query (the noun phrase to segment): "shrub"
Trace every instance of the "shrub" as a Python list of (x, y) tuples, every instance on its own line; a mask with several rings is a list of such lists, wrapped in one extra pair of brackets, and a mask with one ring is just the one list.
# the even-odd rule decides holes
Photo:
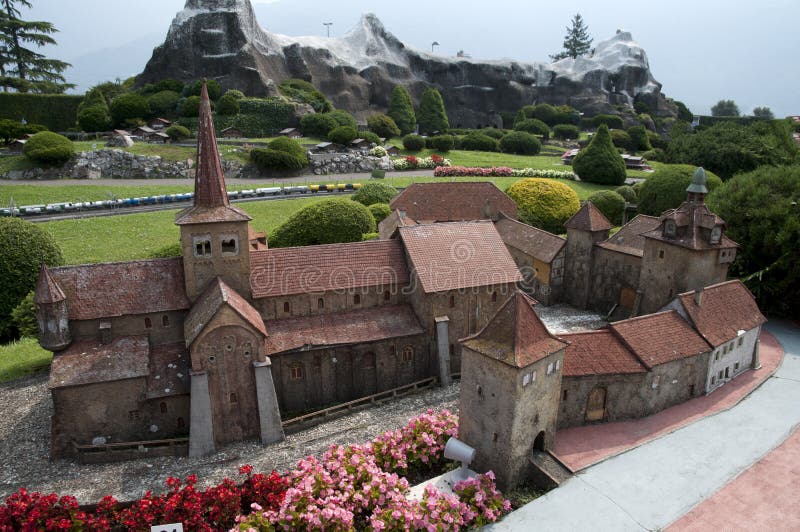
[(329, 116), (334, 118), (339, 126), (350, 126), (357, 130), (357, 122), (354, 116), (348, 112), (340, 109), (336, 109), (328, 113)]
[(390, 185), (380, 182), (369, 182), (364, 185), (357, 191), (353, 194), (352, 199), (366, 206), (370, 206), (374, 204), (388, 204), (394, 196), (398, 193), (397, 189)]
[(181, 106), (181, 116), (192, 118), (195, 118), (199, 116), (199, 112), (200, 106), (201, 101), (199, 96), (190, 96), (185, 98)]
[(478, 132), (472, 132), (464, 137), (461, 142), (461, 147), (463, 150), (493, 152), (499, 151), (499, 144), (497, 140)]
[(666, 154), (664, 150), (660, 148), (656, 148), (642, 153), (642, 157), (647, 160), (650, 161), (666, 162), (667, 160)]
[(63, 264), (63, 257), (56, 241), (42, 226), (16, 218), (0, 218), (0, 337), (7, 337), (9, 330), (11, 312), (29, 292), (34, 290), (40, 267), (43, 262), (49, 266), (57, 266)]
[(622, 185), (626, 178), (626, 171), (625, 164), (613, 145), (609, 131), (605, 125), (601, 125), (587, 147), (581, 150), (573, 161), (573, 169), (583, 181), (608, 185)]
[(420, 131), (427, 134), (446, 131), (450, 127), (443, 100), (439, 91), (432, 87), (427, 87), (423, 93), (417, 115), (417, 119)]
[(326, 113), (333, 110), (333, 106), (329, 100), (317, 89), (310, 83), (306, 81), (298, 79), (287, 79), (279, 84), (278, 88), (281, 94), (297, 102), (308, 104), (318, 113)]
[(323, 138), (327, 138), (328, 133), (339, 125), (335, 117), (328, 113), (311, 113), (303, 116), (300, 121), (300, 128), (304, 136)]
[(371, 143), (375, 144), (378, 148), (381, 144), (381, 140), (375, 133), (368, 131), (360, 131), (357, 138), (361, 138), (366, 140)]
[(59, 134), (47, 131), (43, 131), (35, 134), (25, 143), (23, 150), (24, 155), (30, 159), (40, 163), (49, 164), (60, 164), (70, 159), (74, 153), (74, 145), (69, 139)]
[(592, 125), (599, 128), (602, 125), (606, 125), (610, 129), (623, 129), (624, 125), (621, 117), (616, 115), (600, 114), (591, 119)]
[(367, 124), (369, 129), (380, 137), (389, 138), (401, 135), (400, 130), (392, 118), (384, 114), (375, 114), (367, 118)]
[(616, 188), (614, 191), (621, 196), (622, 196), (625, 201), (631, 203), (637, 203), (638, 199), (637, 193), (635, 189), (631, 186), (627, 185), (623, 185)]
[(514, 131), (504, 136), (499, 142), (500, 148), (502, 152), (524, 155), (535, 155), (539, 153), (541, 149), (541, 143), (537, 137), (524, 131)]
[(148, 256), (150, 258), (167, 258), (178, 257), (182, 256), (182, 247), (179, 241), (172, 244), (165, 245), (151, 252)]
[(404, 137), (402, 142), (405, 149), (409, 151), (419, 151), (425, 148), (426, 141), (422, 136), (414, 134), (409, 134)]
[(545, 123), (540, 120), (534, 119), (526, 119), (515, 123), (514, 129), (517, 131), (523, 131), (537, 135), (541, 135), (544, 140), (549, 139), (550, 131), (549, 127)]
[(628, 136), (629, 134), (630, 142), (629, 149), (636, 151), (647, 151), (653, 148), (650, 143), (648, 132), (646, 128), (640, 125), (630, 127), (627, 131)]
[(125, 124), (126, 120), (137, 119), (142, 119), (150, 114), (150, 110), (148, 102), (143, 96), (133, 93), (121, 95), (113, 100), (110, 106), (110, 113), (114, 124), (119, 125)]
[(587, 200), (594, 204), (613, 225), (620, 225), (625, 206), (625, 198), (616, 192), (609, 190), (600, 190), (590, 195)]
[(327, 137), (330, 142), (346, 146), (351, 142), (358, 137), (358, 133), (356, 129), (350, 126), (340, 126), (336, 127), (328, 133)]
[(580, 135), (580, 131), (578, 127), (574, 125), (566, 124), (558, 124), (553, 127), (553, 134), (555, 138), (564, 140), (569, 139), (578, 139)]
[(388, 216), (391, 212), (391, 208), (388, 203), (374, 203), (368, 206), (370, 211), (375, 219), (376, 224), (379, 223)]
[(166, 129), (165, 132), (171, 139), (176, 140), (180, 140), (192, 137), (191, 131), (187, 128), (181, 125), (175, 124)]
[(239, 114), (240, 110), (240, 104), (238, 99), (232, 96), (226, 94), (220, 98), (217, 104), (216, 111), (221, 115), (225, 115), (229, 116)]
[(528, 178), (515, 182), (506, 192), (517, 204), (521, 221), (533, 226), (555, 234), (560, 234), (564, 232), (563, 224), (580, 209), (580, 203), (578, 197), (574, 190), (562, 183), (550, 179)]
[(406, 135), (413, 132), (416, 127), (416, 117), (411, 97), (407, 89), (404, 86), (398, 85), (393, 88), (390, 99), (389, 107), (387, 114), (394, 120), (402, 135)]
[(296, 156), (284, 151), (273, 150), (268, 148), (255, 148), (250, 151), (250, 159), (261, 172), (290, 172), (300, 170), (307, 166), (307, 162)]
[(497, 140), (501, 139), (508, 133), (502, 129), (487, 127), (489, 128), (482, 128), (479, 132)]
[(170, 91), (161, 91), (149, 96), (147, 100), (151, 113), (157, 116), (169, 115), (170, 116), (174, 115), (176, 111), (177, 105), (180, 99), (180, 95), (178, 92)]
[(617, 148), (624, 151), (628, 151), (632, 149), (631, 147), (632, 143), (631, 138), (626, 131), (622, 130), (614, 129), (609, 131), (613, 145)]
[(648, 141), (653, 149), (661, 149), (662, 151), (666, 149), (668, 145), (668, 141), (656, 132), (651, 131), (647, 131)]
[(431, 147), (436, 150), (442, 152), (448, 152), (453, 149), (454, 145), (454, 141), (453, 136), (449, 135), (441, 135), (430, 138)]
[(78, 114), (78, 125), (81, 130), (88, 132), (96, 132), (105, 131), (111, 126), (111, 118), (107, 109), (100, 106), (93, 106), (82, 109)]
[(11, 320), (18, 333), (21, 337), (38, 338), (38, 321), (37, 323), (35, 304), (33, 300), (34, 292), (30, 291), (11, 312)]
[(222, 97), (229, 96), (237, 100), (241, 100), (245, 98), (245, 94), (241, 91), (236, 89), (228, 89)]
[(102, 92), (96, 88), (91, 88), (85, 95), (77, 109), (78, 114), (85, 109), (92, 107), (100, 107), (104, 109), (108, 112), (109, 109), (108, 104)]
[(347, 199), (338, 198), (323, 201), (309, 205), (294, 214), (282, 225), (277, 228), (269, 238), (269, 247), (278, 247), (301, 246), (344, 242), (359, 242), (365, 233), (375, 232), (376, 228), (375, 219), (367, 207), (358, 202)]
[(554, 106), (545, 103), (534, 106), (530, 113), (525, 115), (529, 118), (533, 118), (541, 121), (550, 126), (555, 125), (558, 112)]
[[(209, 97), (210, 100), (215, 101), (219, 99), (222, 93), (221, 87), (218, 81), (212, 79), (208, 79), (206, 84)], [(185, 96), (200, 96), (202, 88), (202, 80), (197, 80), (192, 84), (188, 84), (185, 86), (183, 91)]]
[(304, 165), (308, 165), (306, 149), (296, 140), (286, 137), (280, 137), (268, 143), (268, 148), (272, 150), (281, 151), (288, 153), (302, 160)]
[[(669, 209), (678, 207), (687, 197), (686, 189), (691, 182), (696, 167), (689, 165), (668, 165), (660, 168), (656, 171), (641, 185), (641, 189), (638, 194), (638, 211), (643, 214), (657, 216)], [(721, 179), (711, 172), (706, 171), (708, 193), (719, 187), (722, 183)]]

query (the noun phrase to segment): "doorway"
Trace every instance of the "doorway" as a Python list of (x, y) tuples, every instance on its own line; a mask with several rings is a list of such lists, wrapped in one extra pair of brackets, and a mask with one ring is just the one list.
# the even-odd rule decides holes
[(605, 415), (606, 393), (606, 389), (602, 387), (595, 387), (590, 393), (588, 398), (586, 412), (586, 421), (599, 421), (604, 419)]
[(534, 451), (545, 451), (545, 431), (540, 431), (536, 437), (534, 441), (533, 448)]

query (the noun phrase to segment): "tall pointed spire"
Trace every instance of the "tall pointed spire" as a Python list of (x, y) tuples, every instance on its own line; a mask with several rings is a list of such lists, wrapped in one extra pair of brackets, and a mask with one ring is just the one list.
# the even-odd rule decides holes
[(216, 207), (229, 205), (226, 189), (224, 175), (218, 149), (208, 93), (206, 79), (203, 79), (200, 98), (198, 136), (195, 182), (195, 191), (194, 202), (195, 206)]

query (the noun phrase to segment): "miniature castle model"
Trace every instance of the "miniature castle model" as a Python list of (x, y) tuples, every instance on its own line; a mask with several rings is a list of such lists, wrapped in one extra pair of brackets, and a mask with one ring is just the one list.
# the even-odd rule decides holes
[[(711, 390), (757, 363), (758, 334), (764, 319), (747, 289), (738, 281), (724, 282), (736, 245), (724, 236), (725, 224), (704, 206), (705, 176), (699, 171), (684, 205), (657, 218), (639, 216), (608, 239), (609, 222), (588, 202), (567, 224), (566, 239), (518, 222), (515, 203), (491, 183), (413, 184), (392, 201), (393, 213), (380, 225), (381, 240), (269, 250), (264, 234), (252, 231), (248, 214), (228, 201), (206, 87), (201, 92), (194, 205), (177, 214), (182, 257), (54, 268), (41, 267), (35, 298), (41, 345), (54, 352), (49, 383), (54, 406), (51, 436), (51, 456), (104, 460), (159, 453), (209, 454), (230, 442), (256, 438), (267, 444), (283, 438), (282, 418), (405, 386), (433, 376), (446, 385), (454, 375), (461, 375), (461, 437), (478, 449), (476, 466), (494, 469), (503, 485), (513, 485), (526, 475), (530, 452), (551, 448), (557, 427), (646, 415)], [(538, 318), (533, 305), (565, 301), (629, 316), (661, 311), (620, 321), (600, 331), (553, 336)]]

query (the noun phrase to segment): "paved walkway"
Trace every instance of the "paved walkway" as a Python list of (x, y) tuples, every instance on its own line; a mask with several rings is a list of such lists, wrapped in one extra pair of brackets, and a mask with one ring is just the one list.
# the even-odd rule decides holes
[[(783, 322), (770, 322), (767, 327), (784, 347), (786, 355), (776, 374), (736, 406), (703, 419), (586, 469), (556, 489), (508, 516), (501, 522), (488, 528), (492, 530), (600, 530), (623, 531), (659, 530), (681, 518), (699, 503), (703, 502), (787, 439), (800, 422), (800, 329)], [(758, 496), (731, 501), (728, 506), (747, 506), (751, 500), (757, 504)], [(761, 496), (770, 496), (762, 484), (752, 488)]]

